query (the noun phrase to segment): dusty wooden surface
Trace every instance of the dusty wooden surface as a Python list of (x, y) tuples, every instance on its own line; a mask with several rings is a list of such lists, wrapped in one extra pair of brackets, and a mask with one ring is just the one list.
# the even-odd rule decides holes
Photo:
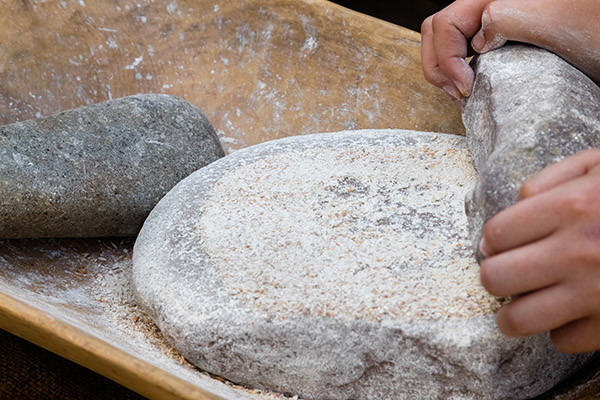
[[(457, 133), (463, 130), (458, 110), (441, 92), (427, 84), (422, 77), (419, 60), (419, 35), (320, 0), (246, 0), (240, 1), (172, 0), (136, 1), (70, 0), (20, 0), (0, 3), (0, 125), (123, 96), (154, 91), (182, 96), (203, 110), (218, 130), (225, 147), (229, 150), (288, 135), (357, 128), (403, 128)], [(195, 375), (180, 381), (181, 367), (174, 358), (148, 363), (137, 358), (140, 347), (161, 356), (166, 350), (159, 345), (149, 347), (140, 336), (129, 337), (121, 330), (140, 329), (141, 324), (113, 318), (115, 306), (92, 292), (105, 287), (95, 284), (111, 277), (112, 270), (90, 272), (102, 260), (118, 258), (130, 245), (85, 241), (45, 242), (12, 241), (0, 243), (0, 260), (6, 261), (0, 270), (0, 327), (10, 331), (111, 378), (147, 396), (183, 398), (235, 391), (238, 397), (241, 389), (229, 388), (215, 380)], [(74, 302), (72, 293), (85, 294)], [(130, 344), (135, 350), (122, 351)]]
[(362, 128), (398, 128), (455, 133), (463, 132), (458, 110), (441, 91), (426, 83), (420, 68), (420, 36), (414, 32), (346, 9), (322, 0), (210, 0), (117, 0), (113, 1), (89, 0), (37, 1), (5, 1), (0, 7), (0, 125), (105, 100), (143, 92), (159, 92), (181, 96), (203, 110), (216, 128), (227, 149), (235, 149), (275, 138), (301, 134)]
[[(83, 105), (142, 92), (160, 92), (182, 96), (206, 112), (229, 150), (288, 135), (363, 128), (398, 128), (457, 133), (463, 130), (458, 110), (440, 91), (427, 84), (421, 75), (418, 34), (344, 9), (322, 0), (153, 0), (62, 0), (1, 2), (0, 11), (0, 125)], [(110, 329), (137, 329), (140, 324), (114, 319), (116, 325), (94, 323), (113, 316), (108, 302), (88, 291), (95, 288), (100, 294), (106, 279), (101, 264), (120, 257), (132, 244), (85, 241), (51, 242), (12, 241), (0, 243), (0, 327), (76, 361), (149, 396), (214, 398), (209, 390), (189, 386), (159, 363), (152, 365), (113, 344), (123, 340)], [(559, 399), (591, 398), (598, 390), (600, 378), (576, 381), (576, 388)], [(71, 300), (72, 293), (81, 295), (79, 304)], [(216, 388), (228, 391), (236, 388)]]
[(0, 291), (0, 327), (67, 358), (117, 382), (148, 398), (161, 399), (180, 399), (217, 400), (223, 398), (179, 378), (161, 368), (139, 360), (130, 352), (123, 351), (106, 342), (107, 337), (99, 337), (89, 334), (80, 328), (88, 328), (84, 323), (79, 328), (55, 318), (52, 314), (23, 302)]

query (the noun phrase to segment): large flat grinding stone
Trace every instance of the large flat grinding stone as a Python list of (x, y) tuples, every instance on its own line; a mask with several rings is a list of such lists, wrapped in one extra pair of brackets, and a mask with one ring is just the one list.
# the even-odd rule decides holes
[(474, 243), (478, 244), (484, 223), (501, 210), (517, 202), (520, 188), (524, 181), (547, 166), (586, 149), (600, 146), (600, 88), (583, 73), (553, 53), (532, 46), (520, 44), (510, 44), (502, 48), (480, 56), (475, 64), (476, 76), (472, 96), (464, 101), (463, 118), (474, 163), (480, 177), (466, 204)]
[(476, 179), (464, 137), (404, 131), (357, 131), (286, 138), (244, 149), (204, 167), (177, 185), (153, 210), (134, 245), (133, 282), (140, 305), (150, 314), (168, 340), (189, 360), (202, 369), (249, 387), (265, 388), (310, 399), (421, 398), (502, 399), (527, 398), (546, 391), (585, 361), (588, 355), (567, 355), (556, 352), (546, 334), (522, 339), (504, 338), (496, 328), (494, 313), (505, 300), (490, 297), (478, 283), (478, 267), (470, 249), (463, 197)]
[(0, 238), (131, 236), (136, 235), (148, 214), (159, 200), (179, 181), (199, 168), (223, 156), (223, 151), (212, 125), (198, 109), (183, 99), (168, 95), (148, 94), (122, 98), (0, 127)]

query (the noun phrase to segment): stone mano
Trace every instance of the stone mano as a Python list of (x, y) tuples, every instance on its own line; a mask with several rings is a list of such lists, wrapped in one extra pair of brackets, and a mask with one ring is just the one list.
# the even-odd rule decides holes
[(528, 178), (545, 167), (568, 156), (589, 148), (600, 147), (600, 88), (581, 72), (559, 57), (547, 51), (527, 45), (511, 44), (479, 57), (475, 63), (476, 77), (472, 95), (464, 101), (463, 120), (467, 130), (467, 136), (475, 167), (480, 176), (471, 194), (467, 197), (466, 206), (473, 244), (479, 244), (483, 223), (500, 211), (516, 202), (521, 184)]
[(179, 181), (194, 171), (224, 155), (215, 131), (204, 115), (191, 104), (177, 97), (165, 95), (137, 95), (62, 112), (47, 117), (20, 122), (0, 127), (0, 238), (135, 236), (149, 212), (165, 193)]

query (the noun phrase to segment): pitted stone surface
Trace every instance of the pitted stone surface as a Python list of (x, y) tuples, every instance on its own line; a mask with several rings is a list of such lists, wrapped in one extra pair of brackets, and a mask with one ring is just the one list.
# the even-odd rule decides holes
[(199, 168), (223, 156), (223, 151), (213, 128), (204, 115), (190, 103), (173, 96), (149, 94), (132, 96), (67, 111), (42, 118), (20, 122), (0, 127), (0, 238), (65, 237), (128, 236), (138, 232), (151, 209), (176, 183)]
[(466, 207), (473, 244), (478, 244), (484, 223), (501, 210), (517, 202), (520, 187), (525, 180), (549, 165), (588, 148), (600, 147), (600, 88), (581, 72), (554, 54), (542, 49), (522, 44), (510, 44), (504, 47), (478, 57), (475, 65), (476, 77), (472, 95), (464, 102), (463, 119), (475, 167), (479, 173), (479, 179), (472, 193), (467, 198)]
[(472, 254), (463, 207), (465, 193), (476, 179), (464, 137), (403, 131), (358, 131), (287, 138), (240, 150), (192, 174), (169, 192), (150, 214), (136, 241), (133, 259), (133, 283), (140, 305), (151, 315), (165, 336), (185, 357), (200, 368), (249, 387), (265, 388), (310, 399), (423, 398), (500, 399), (526, 398), (545, 392), (588, 357), (557, 353), (546, 334), (517, 340), (504, 337), (497, 330), (493, 313), (504, 301), (489, 296), (478, 283), (478, 266)]

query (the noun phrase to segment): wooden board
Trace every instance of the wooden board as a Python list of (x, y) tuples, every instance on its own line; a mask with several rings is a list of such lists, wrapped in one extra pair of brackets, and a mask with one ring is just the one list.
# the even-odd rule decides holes
[(155, 0), (115, 0), (109, 2), (98, 0), (5, 1), (0, 7), (0, 35), (3, 39), (0, 49), (0, 125), (136, 93), (157, 92), (181, 96), (202, 109), (214, 125), (229, 151), (275, 138), (300, 134), (366, 128), (398, 128), (461, 134), (463, 130), (458, 109), (440, 90), (429, 85), (423, 78), (420, 63), (420, 36), (416, 33), (321, 0)]
[[(463, 132), (459, 112), (441, 91), (427, 84), (421, 74), (419, 34), (339, 7), (322, 0), (137, 0), (44, 0), (4, 1), (0, 6), (0, 125), (127, 95), (145, 92), (167, 93), (182, 96), (202, 109), (217, 128), (227, 150), (232, 151), (253, 144), (291, 135), (360, 128), (397, 128), (454, 133)], [(281, 395), (245, 390), (200, 372), (185, 362), (165, 344), (151, 323), (134, 306), (127, 277), (133, 240), (64, 240), (0, 241), (0, 327), (94, 370), (150, 398), (218, 398), (281, 399)], [(577, 398), (589, 395), (587, 380)]]
[(198, 399), (205, 400), (222, 399), (273, 400), (284, 399), (281, 395), (249, 390), (225, 382), (196, 369), (168, 345), (151, 321), (137, 308), (129, 280), (133, 239), (64, 239), (0, 241), (0, 328), (12, 333), (91, 369), (147, 397), (155, 399)]

